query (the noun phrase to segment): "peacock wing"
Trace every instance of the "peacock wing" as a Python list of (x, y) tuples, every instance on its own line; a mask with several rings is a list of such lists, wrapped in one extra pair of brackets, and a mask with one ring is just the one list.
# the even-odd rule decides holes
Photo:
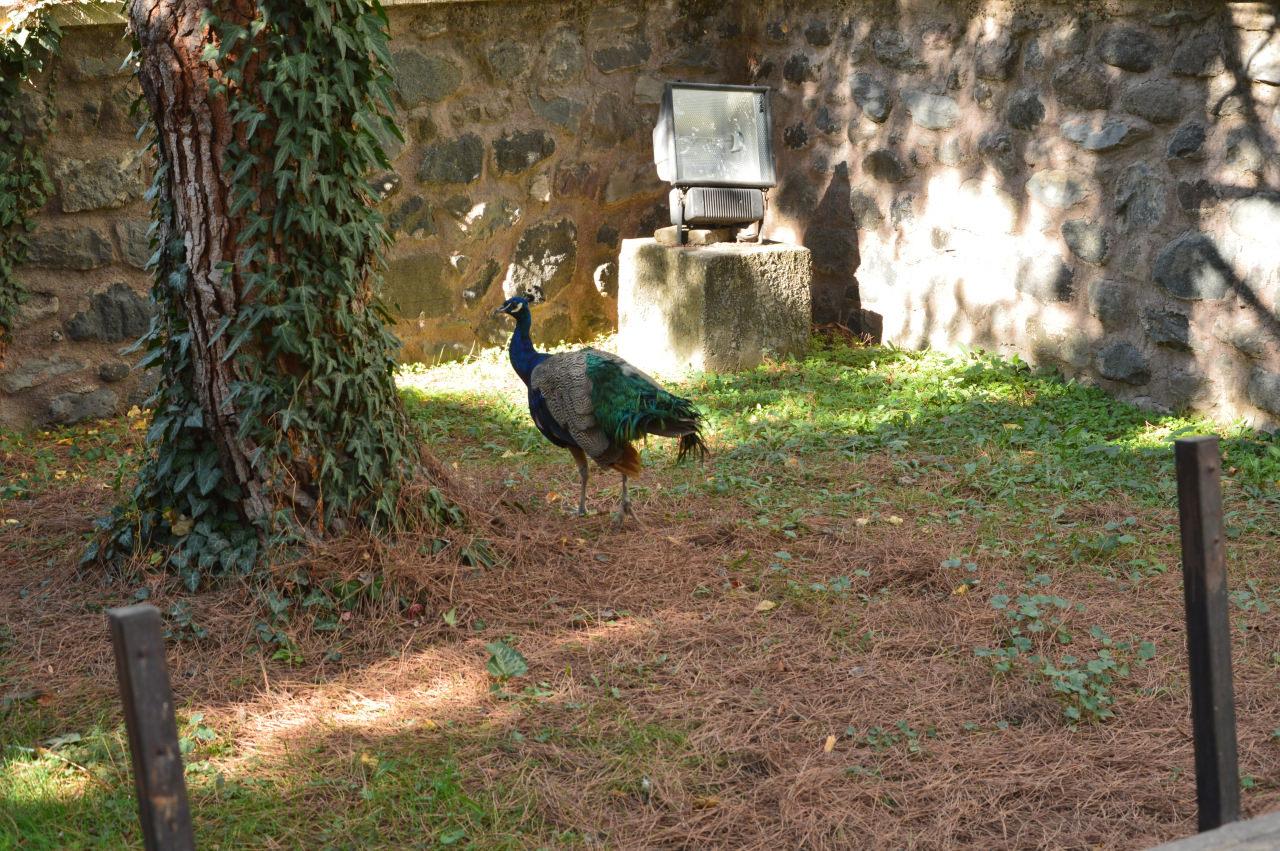
[(611, 441), (598, 422), (592, 403), (592, 389), (587, 367), (588, 350), (551, 355), (535, 366), (530, 377), (530, 386), (541, 393), (553, 417), (567, 430), (579, 447), (595, 460), (607, 463), (612, 460)]

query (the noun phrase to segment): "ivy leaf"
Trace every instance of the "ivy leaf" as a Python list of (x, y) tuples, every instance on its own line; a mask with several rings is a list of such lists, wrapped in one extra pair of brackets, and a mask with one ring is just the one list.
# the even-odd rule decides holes
[(514, 648), (502, 641), (496, 641), (488, 644), (486, 648), (491, 654), (486, 666), (489, 673), (501, 682), (524, 675), (528, 672), (527, 660)]
[(211, 466), (200, 471), (197, 476), (197, 485), (200, 491), (201, 495), (208, 495), (217, 484), (222, 475), (221, 467), (216, 466)]

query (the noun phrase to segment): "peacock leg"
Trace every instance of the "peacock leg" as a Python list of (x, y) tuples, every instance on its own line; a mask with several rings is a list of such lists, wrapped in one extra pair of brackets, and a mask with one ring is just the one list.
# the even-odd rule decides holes
[(622, 474), (621, 493), (621, 497), (619, 510), (614, 517), (614, 527), (620, 528), (628, 515), (634, 516), (632, 509), (627, 486), (627, 476)]
[(572, 447), (570, 451), (577, 465), (580, 478), (580, 497), (577, 512), (578, 516), (586, 516), (586, 498), (589, 470), (587, 456), (580, 448)]

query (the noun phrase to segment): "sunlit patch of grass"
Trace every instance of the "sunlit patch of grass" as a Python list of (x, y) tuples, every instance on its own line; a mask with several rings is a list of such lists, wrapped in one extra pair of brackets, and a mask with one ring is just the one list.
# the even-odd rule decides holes
[[(456, 845), (465, 848), (519, 848), (534, 842), (572, 839), (542, 823), (517, 796), (494, 787), (479, 789), (465, 780), (463, 767), (439, 735), (428, 741), (408, 735), (391, 736), (366, 742), (321, 738), (299, 743), (285, 763), (252, 759), (242, 764), (228, 762), (227, 745), (200, 722), (181, 724), (189, 797), (198, 847), (407, 847)], [(0, 763), (0, 848), (112, 848), (141, 846), (133, 787), (122, 729), (94, 729), (82, 734), (63, 735), (33, 747), (8, 743)]]
[[(673, 390), (693, 398), (707, 414), (707, 431), (717, 454), (716, 474), (756, 478), (771, 465), (803, 462), (812, 467), (836, 457), (859, 458), (883, 452), (896, 461), (945, 472), (988, 502), (1023, 505), (1031, 495), (1104, 498), (1121, 493), (1152, 505), (1167, 504), (1173, 493), (1171, 441), (1190, 434), (1215, 433), (1222, 437), (1229, 475), (1247, 497), (1275, 506), (1280, 497), (1280, 439), (1256, 434), (1241, 425), (1218, 426), (1198, 416), (1152, 414), (1106, 396), (1101, 390), (1062, 380), (1015, 359), (1005, 360), (979, 352), (952, 354), (826, 344), (818, 339), (805, 361), (774, 362), (740, 374), (667, 376)], [(463, 450), (467, 459), (505, 460), (519, 453), (522, 462), (563, 462), (558, 451), (549, 452), (527, 417), (524, 389), (497, 348), (466, 362), (408, 371), (402, 379), (417, 419), (432, 437), (483, 444)]]

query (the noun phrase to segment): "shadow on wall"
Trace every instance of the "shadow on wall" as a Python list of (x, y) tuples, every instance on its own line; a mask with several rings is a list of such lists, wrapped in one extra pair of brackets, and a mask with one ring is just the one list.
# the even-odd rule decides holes
[(1148, 4), (1077, 4), (1070, 10), (1016, 9), (994, 2), (950, 10), (913, 3), (864, 3), (851, 10), (812, 2), (767, 7), (749, 41), (748, 67), (756, 81), (774, 85), (781, 181), (770, 221), (773, 236), (802, 242), (815, 253), (814, 319), (872, 332), (880, 320), (885, 341), (905, 346), (978, 347), (1026, 356), (1153, 409), (1196, 408), (1265, 425), (1280, 419), (1280, 248), (1271, 235), (1280, 231), (1280, 169), (1275, 140), (1280, 130), (1280, 41), (1274, 8), (1256, 4), (1193, 3), (1153, 14)]

